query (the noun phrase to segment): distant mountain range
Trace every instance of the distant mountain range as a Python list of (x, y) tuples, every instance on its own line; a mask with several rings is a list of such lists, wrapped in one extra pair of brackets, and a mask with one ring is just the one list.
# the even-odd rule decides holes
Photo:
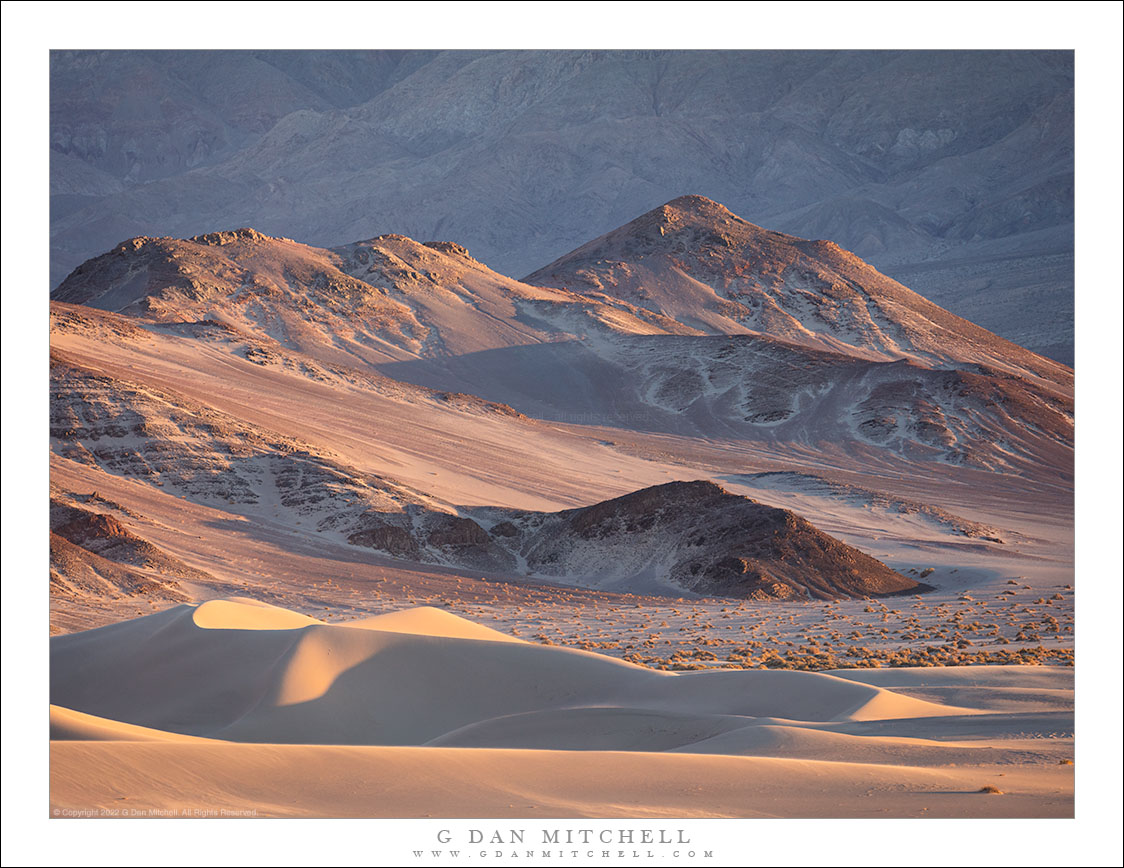
[(130, 236), (194, 236), (221, 226), (245, 226), (322, 246), (396, 231), (417, 239), (452, 238), (503, 274), (524, 274), (643, 212), (689, 191), (711, 196), (756, 223), (803, 237), (832, 239), (942, 306), (1028, 348), (1071, 365), (1073, 292), (1073, 52), (753, 51), (78, 52), (51, 55), (51, 286), (79, 263)]
[[(690, 441), (761, 457), (807, 473), (834, 461), (875, 475), (980, 473), (1063, 489), (1072, 484), (1074, 372), (941, 309), (831, 242), (809, 241), (753, 225), (710, 199), (692, 195), (670, 201), (518, 281), (490, 270), (459, 244), (388, 235), (332, 248), (315, 247), (241, 228), (184, 239), (136, 237), (77, 267), (52, 295), (52, 447), (56, 460), (82, 474), (107, 474), (254, 521), (290, 521), (326, 539), (410, 561), (615, 590), (702, 593), (775, 599), (901, 593), (917, 584), (794, 515), (700, 481), (677, 481), (622, 493), (610, 474), (620, 455), (605, 431), (667, 437), (689, 467)], [(60, 493), (60, 556), (56, 584), (70, 594), (102, 583), (131, 588), (137, 564), (105, 565), (106, 552), (142, 537), (114, 524), (129, 515), (90, 516), (76, 493)], [(540, 463), (575, 449), (599, 456), (592, 490), (553, 476), (550, 496), (581, 507), (528, 508), (527, 489), (543, 490)], [(419, 456), (434, 448), (461, 455), (485, 484), (444, 481)], [(905, 508), (931, 515), (951, 532), (1001, 543), (995, 532), (921, 503)], [(177, 566), (166, 593), (178, 593), (185, 573)], [(66, 547), (95, 541), (87, 556)]]
[(1071, 444), (1073, 372), (943, 310), (830, 242), (811, 242), (756, 227), (705, 197), (689, 196), (672, 201), (567, 255), (519, 282), (490, 270), (457, 244), (387, 236), (327, 250), (243, 229), (191, 238), (135, 238), (77, 268), (53, 293), (56, 300), (125, 313), (184, 333), (185, 328), (234, 344), (245, 358), (263, 365), (283, 365), (295, 352), (309, 364), (358, 366), (426, 388), (472, 394), (540, 418), (595, 418), (610, 424), (699, 435), (846, 442), (991, 467), (1038, 459), (1040, 451)]

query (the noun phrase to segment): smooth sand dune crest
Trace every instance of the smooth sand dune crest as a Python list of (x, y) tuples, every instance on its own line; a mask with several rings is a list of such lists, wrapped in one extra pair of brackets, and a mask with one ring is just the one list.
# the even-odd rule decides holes
[(195, 607), (192, 618), (196, 626), (206, 629), (223, 630), (281, 630), (298, 629), (323, 622), (305, 615), (248, 598), (234, 597), (235, 598), (210, 600)]
[[(931, 702), (837, 675), (783, 670), (656, 671), (592, 652), (521, 642), (435, 608), (411, 609), (342, 626), (240, 598), (181, 607), (106, 627), (52, 638), (52, 807), (112, 811), (123, 798), (132, 809), (204, 806), (269, 816), (894, 816), (979, 814), (980, 787), (1018, 784), (1017, 798), (981, 808), (995, 816), (1063, 816), (1072, 812), (1071, 717), (1063, 712), (998, 713)], [(895, 681), (934, 691), (957, 680), (901, 673)], [(975, 677), (982, 689), (1017, 689), (1017, 679), (984, 673)]]
[(1043, 666), (1027, 667), (993, 666), (937, 667), (914, 669), (843, 670), (831, 673), (845, 679), (882, 687), (894, 693), (941, 704), (996, 712), (1025, 712), (1072, 711), (1074, 706), (1074, 670), (1070, 667)]
[(120, 741), (197, 742), (206, 743), (207, 739), (173, 733), (102, 718), (54, 705), (50, 705), (50, 737), (52, 741)]
[(525, 644), (523, 640), (473, 622), (437, 608), (425, 606), (378, 615), (367, 618), (343, 622), (339, 626), (389, 632), (434, 636)]
[[(52, 702), (90, 714), (180, 733), (247, 742), (420, 745), (468, 725), (512, 715), (593, 706), (633, 708), (666, 714), (730, 715), (819, 721), (942, 716), (963, 711), (891, 693), (881, 688), (816, 673), (759, 670), (671, 673), (649, 670), (614, 658), (561, 647), (374, 629), (381, 619), (370, 619), (362, 630), (326, 624), (272, 607), (231, 600), (181, 607), (114, 627), (52, 639)], [(398, 627), (478, 636), (483, 629), (447, 613), (413, 610), (388, 616), (385, 623)]]
[(828, 762), (944, 767), (1010, 762), (1013, 756), (1019, 756), (1022, 762), (1035, 761), (1056, 765), (1070, 745), (1057, 745), (1033, 738), (1012, 739), (999, 732), (993, 739), (963, 740), (939, 739), (884, 735), (856, 735), (807, 726), (782, 725), (759, 722), (672, 749), (676, 752), (804, 759)]

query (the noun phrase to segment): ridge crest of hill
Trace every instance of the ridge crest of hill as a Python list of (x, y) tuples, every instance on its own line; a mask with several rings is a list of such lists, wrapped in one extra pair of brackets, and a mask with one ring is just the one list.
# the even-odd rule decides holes
[(749, 222), (708, 198), (691, 195), (679, 197), (585, 244), (523, 278), (524, 282), (582, 292), (597, 292), (629, 302), (711, 334), (763, 333), (791, 341), (847, 353), (890, 360), (910, 356), (929, 366), (985, 366), (1071, 387), (1073, 371), (1060, 364), (1035, 354), (946, 311), (876, 270), (857, 256), (831, 241), (803, 239), (766, 229)]

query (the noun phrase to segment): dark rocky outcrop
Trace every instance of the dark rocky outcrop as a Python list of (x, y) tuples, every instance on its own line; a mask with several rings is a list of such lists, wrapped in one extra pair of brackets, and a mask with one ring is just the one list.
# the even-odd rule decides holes
[[(50, 506), (50, 578), (53, 595), (72, 598), (92, 597), (114, 599), (143, 595), (153, 599), (187, 600), (178, 580), (211, 581), (212, 576), (187, 564), (131, 531), (114, 515), (87, 509), (74, 499), (52, 496)], [(96, 493), (87, 497), (87, 501), (100, 501)]]
[(522, 559), (526, 575), (588, 587), (675, 594), (690, 592), (702, 595), (768, 600), (825, 599), (889, 595), (928, 589), (872, 557), (828, 535), (797, 514), (730, 493), (709, 480), (666, 483), (585, 507), (553, 513), (529, 512), (490, 508), (474, 512), (491, 530), (471, 518), (413, 508), (402, 514), (367, 514), (347, 541), (405, 559), (511, 572)]
[(416, 539), (406, 528), (382, 522), (375, 522), (348, 536), (348, 543), (379, 550), (398, 557), (417, 559), (420, 553), (420, 548)]
[(478, 546), (487, 546), (491, 543), (491, 539), (486, 531), (471, 519), (447, 515), (437, 515), (432, 517), (431, 527), (426, 538), (430, 545), (456, 548)]
[(558, 514), (561, 526), (546, 530), (551, 542), (537, 547), (533, 560), (541, 565), (560, 565), (568, 561), (566, 548), (579, 539), (586, 548), (602, 549), (605, 558), (619, 565), (627, 561), (630, 547), (639, 573), (644, 562), (662, 561), (668, 579), (685, 589), (703, 594), (758, 599), (826, 598), (875, 596), (917, 590), (918, 584), (875, 559), (826, 534), (795, 513), (728, 492), (710, 481), (675, 482), (638, 491), (615, 499)]
[(515, 558), (509, 551), (495, 542), (490, 534), (473, 519), (440, 512), (430, 511), (413, 506), (400, 513), (372, 513), (361, 517), (357, 529), (348, 536), (348, 543), (381, 551), (395, 557), (427, 563), (443, 563), (456, 566), (503, 571), (510, 571), (515, 565)]

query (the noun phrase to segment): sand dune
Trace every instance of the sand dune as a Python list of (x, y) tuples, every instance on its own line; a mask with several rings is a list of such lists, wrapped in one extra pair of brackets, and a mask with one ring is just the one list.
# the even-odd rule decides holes
[(191, 618), (195, 626), (205, 629), (224, 630), (286, 630), (297, 629), (321, 623), (310, 617), (251, 599), (238, 597), (238, 598), (212, 600), (192, 608)]
[[(256, 811), (258, 816), (465, 817), (879, 817), (892, 816), (997, 817), (1072, 816), (1072, 768), (995, 765), (940, 769), (784, 759), (626, 752), (577, 752), (340, 746), (56, 742), (52, 747), (52, 810), (100, 810), (141, 817), (156, 809), (191, 816), (193, 811)], [(990, 785), (1004, 791), (1002, 797), (979, 794), (979, 788)]]
[(341, 626), (387, 632), (465, 639), (474, 639), (525, 644), (523, 640), (478, 624), (445, 611), (431, 607), (419, 607), (413, 609), (391, 612), (367, 618), (344, 622)]
[(50, 737), (52, 741), (121, 741), (138, 742), (142, 741), (177, 742), (203, 742), (207, 740), (106, 719), (51, 705), (50, 710)]
[[(467, 725), (512, 715), (604, 706), (645, 709), (674, 716), (682, 712), (824, 721), (938, 716), (963, 711), (895, 694), (877, 687), (818, 673), (761, 670), (672, 673), (652, 671), (614, 658), (567, 648), (473, 638), (492, 633), (450, 614), (423, 610), (393, 614), (348, 627), (327, 624), (271, 606), (235, 599), (172, 608), (156, 615), (52, 640), (52, 702), (102, 717), (186, 734), (250, 742), (419, 745)], [(383, 623), (394, 626), (394, 631), (377, 629)]]
[(51, 640), (52, 806), (106, 810), (126, 796), (131, 807), (195, 804), (255, 810), (264, 815), (475, 816), (855, 816), (968, 811), (960, 801), (1000, 777), (1017, 782), (1018, 797), (985, 806), (997, 816), (1064, 815), (1072, 811), (1072, 718), (1065, 712), (1012, 713), (926, 701), (866, 681), (908, 685), (908, 689), (1018, 690), (1019, 674), (1064, 693), (1063, 673), (982, 667), (971, 676), (936, 671), (832, 674), (762, 670), (661, 672), (585, 651), (523, 642), (435, 608), (413, 609), (337, 625), (243, 598), (189, 606)]

